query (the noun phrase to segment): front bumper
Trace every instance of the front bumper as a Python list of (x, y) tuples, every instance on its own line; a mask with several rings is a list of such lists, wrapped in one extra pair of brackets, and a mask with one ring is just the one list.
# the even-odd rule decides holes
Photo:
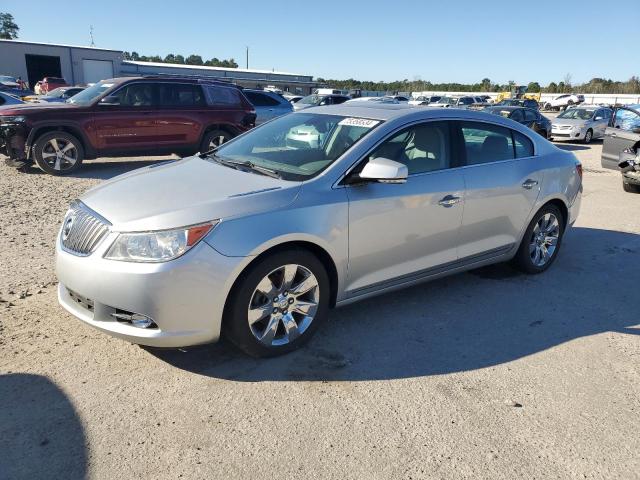
[[(111, 232), (101, 243), (94, 253), (84, 258), (62, 251), (59, 235), (56, 250), (56, 270), (59, 281), (58, 294), (59, 303), (69, 312), (84, 322), (106, 333), (133, 343), (158, 347), (180, 347), (212, 342), (219, 338), (225, 301), (235, 273), (244, 257), (227, 257), (219, 253), (205, 242), (201, 242), (183, 256), (171, 261), (162, 263), (138, 263), (107, 260), (102, 257), (117, 235)], [(140, 328), (118, 320), (111, 315), (117, 310), (140, 314), (152, 318), (158, 328)]]
[(27, 160), (26, 141), (28, 134), (27, 129), (22, 123), (11, 123), (7, 124), (0, 124), (0, 154), (14, 160)]
[(556, 140), (569, 140), (567, 141), (583, 140), (585, 137), (587, 129), (574, 130), (570, 129), (561, 129), (552, 127), (549, 136)]

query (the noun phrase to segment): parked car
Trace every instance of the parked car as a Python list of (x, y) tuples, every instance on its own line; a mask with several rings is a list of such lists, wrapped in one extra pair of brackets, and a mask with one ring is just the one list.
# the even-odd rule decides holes
[(76, 94), (84, 90), (84, 87), (60, 87), (51, 91), (45, 95), (31, 95), (23, 96), (22, 99), (29, 102), (38, 102), (59, 103), (64, 102)]
[(384, 97), (392, 99), (400, 103), (405, 103), (409, 102), (409, 98), (403, 95), (387, 95)]
[(401, 102), (392, 97), (388, 96), (379, 96), (377, 97), (360, 97), (347, 100), (345, 103), (353, 104), (357, 104), (363, 102), (372, 102), (380, 104), (400, 104)]
[(0, 107), (11, 105), (23, 104), (24, 102), (19, 98), (13, 95), (0, 91)]
[[(59, 301), (63, 307), (88, 325), (131, 342), (162, 347), (179, 347), (216, 341), (222, 332), (236, 345), (253, 356), (272, 356), (292, 351), (309, 339), (325, 321), (331, 308), (449, 274), (509, 260), (527, 274), (545, 272), (557, 258), (566, 229), (575, 222), (580, 207), (582, 186), (581, 166), (572, 153), (560, 150), (519, 123), (481, 112), (452, 109), (447, 111), (363, 102), (359, 104), (313, 108), (277, 118), (208, 153), (159, 166), (147, 167), (102, 183), (71, 204), (56, 242)], [(295, 149), (286, 142), (292, 132), (312, 128), (320, 134), (318, 142), (300, 142)]]
[(229, 84), (204, 80), (154, 77), (127, 77), (101, 81), (77, 94), (64, 103), (17, 105), (0, 109), (0, 152), (8, 157), (5, 161), (8, 165), (20, 168), (27, 166), (34, 161), (45, 172), (55, 175), (68, 174), (78, 169), (84, 160), (104, 156), (162, 155), (171, 153), (188, 154), (210, 150), (252, 127), (256, 117), (255, 110), (239, 88)]
[(575, 94), (563, 94), (545, 103), (545, 110), (562, 110), (573, 105), (578, 104), (584, 102), (584, 96)]
[(474, 97), (470, 96), (452, 97), (444, 96), (435, 102), (429, 103), (428, 106), (433, 107), (448, 108), (452, 107), (461, 108), (466, 108), (476, 103)]
[(605, 131), (611, 119), (612, 113), (611, 109), (594, 106), (580, 107), (570, 108), (559, 114), (552, 122), (551, 136), (555, 140), (566, 140), (581, 141), (586, 144), (590, 143), (592, 139), (604, 137)]
[(340, 104), (350, 99), (350, 96), (339, 94), (313, 94), (305, 97), (300, 100), (293, 105), (294, 111), (298, 111), (315, 106), (334, 105)]
[[(618, 165), (623, 155), (640, 155), (640, 104), (634, 104), (616, 108), (612, 115), (611, 120), (605, 130), (601, 159), (601, 163), (602, 167), (610, 169), (619, 170)], [(628, 192), (640, 192), (640, 172), (632, 171), (627, 173), (623, 174), (622, 181), (624, 190)]]
[(428, 105), (430, 100), (430, 97), (424, 96), (419, 96), (417, 97), (412, 97), (408, 102), (409, 105), (416, 105), (414, 106), (421, 105)]
[(527, 108), (510, 106), (491, 106), (484, 109), (485, 112), (511, 119), (531, 129), (546, 139), (551, 131), (551, 121), (535, 110)]
[(258, 125), (277, 117), (292, 112), (293, 108), (292, 104), (281, 95), (272, 91), (264, 90), (265, 91), (245, 89), (242, 91), (255, 108), (257, 117), (255, 123)]
[(292, 104), (296, 103), (303, 98), (304, 98), (302, 95), (298, 95), (286, 94), (287, 93), (283, 94), (284, 98)]
[(21, 89), (21, 85), (19, 84), (17, 79), (14, 77), (6, 75), (0, 75), (0, 89)]
[(537, 111), (540, 109), (540, 105), (536, 100), (532, 99), (505, 99), (495, 104), (497, 106), (516, 106), (529, 108), (533, 109)]
[(52, 91), (57, 88), (70, 86), (63, 78), (55, 77), (45, 77), (40, 84), (40, 90), (41, 94), (46, 94)]

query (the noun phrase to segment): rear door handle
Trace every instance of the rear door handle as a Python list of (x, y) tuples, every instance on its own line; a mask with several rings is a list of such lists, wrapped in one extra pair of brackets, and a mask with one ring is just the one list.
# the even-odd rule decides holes
[(447, 208), (451, 207), (456, 204), (460, 201), (460, 197), (455, 196), (451, 195), (447, 195), (438, 202), (438, 204), (442, 206)]
[(530, 179), (527, 179), (522, 185), (523, 188), (527, 189), (531, 189), (539, 183), (538, 181)]

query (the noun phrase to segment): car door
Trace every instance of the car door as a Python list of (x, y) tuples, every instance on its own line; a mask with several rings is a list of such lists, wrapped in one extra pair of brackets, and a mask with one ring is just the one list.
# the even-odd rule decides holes
[(611, 121), (609, 125), (605, 130), (601, 160), (601, 167), (618, 170), (619, 156), (622, 151), (628, 148), (635, 148), (640, 141), (640, 111), (636, 108), (640, 108), (640, 104), (632, 108), (622, 107), (615, 110)]
[(515, 246), (537, 199), (543, 178), (543, 172), (534, 154), (533, 143), (527, 136), (505, 127), (483, 122), (461, 121), (459, 125), (461, 138), (464, 143), (465, 163), (463, 169), (465, 184), (465, 205), (458, 250), (460, 259), (472, 261), (477, 258), (505, 253)]
[(157, 129), (155, 116), (157, 109), (157, 92), (154, 85), (148, 82), (137, 82), (125, 85), (100, 101), (95, 108), (93, 131), (96, 146), (101, 154), (134, 152), (155, 154), (157, 150)]
[(361, 166), (369, 159), (381, 157), (404, 163), (408, 168), (408, 179), (404, 184), (365, 183), (346, 186), (349, 202), (349, 269), (346, 291), (349, 296), (356, 296), (378, 286), (398, 284), (423, 275), (457, 260), (457, 245), (464, 203), (464, 186), (463, 177), (451, 148), (451, 122), (422, 122), (393, 134), (365, 158)]
[(605, 113), (605, 109), (599, 109), (595, 111), (591, 121), (592, 125), (593, 134), (594, 138), (598, 138), (603, 137), (609, 118), (607, 118)]

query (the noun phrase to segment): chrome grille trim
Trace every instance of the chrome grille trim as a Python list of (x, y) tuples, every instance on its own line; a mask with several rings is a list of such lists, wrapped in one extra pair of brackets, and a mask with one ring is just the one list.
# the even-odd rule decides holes
[(68, 212), (64, 219), (61, 231), (61, 241), (62, 249), (67, 252), (77, 256), (88, 256), (94, 251), (109, 231), (111, 223), (79, 201), (77, 200), (72, 203)]

